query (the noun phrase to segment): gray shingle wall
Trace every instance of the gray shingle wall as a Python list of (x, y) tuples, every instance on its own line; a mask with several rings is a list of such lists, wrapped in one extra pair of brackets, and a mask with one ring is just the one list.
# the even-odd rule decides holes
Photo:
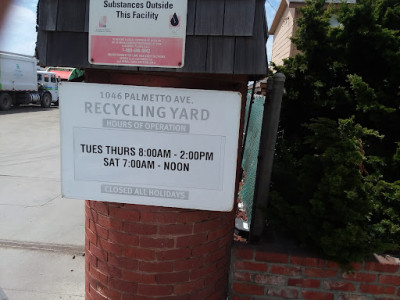
[(179, 69), (96, 66), (88, 64), (88, 15), (89, 0), (39, 0), (38, 19), (39, 25), (37, 49), (37, 55), (41, 65), (65, 66), (87, 68), (95, 68), (116, 69), (138, 71), (169, 71), (196, 73), (239, 74), (262, 76), (266, 75), (267, 65), (266, 49), (267, 29), (265, 17), (265, 0), (188, 0), (187, 33), (185, 53), (185, 64), (183, 68)]

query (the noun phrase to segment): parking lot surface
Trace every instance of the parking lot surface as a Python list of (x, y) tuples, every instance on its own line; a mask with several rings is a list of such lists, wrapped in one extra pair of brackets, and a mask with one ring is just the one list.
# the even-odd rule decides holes
[(58, 108), (43, 109), (37, 106), (16, 107), (8, 111), (0, 111), (0, 299), (84, 299), (84, 201), (80, 200), (61, 198), (60, 181), (60, 145), (59, 112)]

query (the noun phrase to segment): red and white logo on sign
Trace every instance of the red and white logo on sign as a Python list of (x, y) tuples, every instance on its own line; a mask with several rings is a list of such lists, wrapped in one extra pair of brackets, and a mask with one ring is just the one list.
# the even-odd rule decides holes
[(102, 28), (106, 28), (107, 26), (107, 16), (102, 16), (99, 21), (99, 27)]

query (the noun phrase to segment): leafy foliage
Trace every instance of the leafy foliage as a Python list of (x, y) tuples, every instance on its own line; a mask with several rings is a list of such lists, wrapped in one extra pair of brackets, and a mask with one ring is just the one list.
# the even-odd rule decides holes
[(291, 232), (301, 243), (316, 248), (327, 257), (344, 265), (354, 261), (358, 261), (375, 252), (400, 250), (400, 5), (398, 0), (358, 0), (356, 4), (326, 5), (324, 0), (311, 0), (302, 10), (302, 16), (298, 21), (298, 31), (293, 40), (300, 54), (285, 61), (283, 66), (275, 66), (275, 70), (285, 74), (287, 95), (282, 106), (280, 131), (273, 171), (271, 192), (269, 198), (268, 221), (271, 226)]

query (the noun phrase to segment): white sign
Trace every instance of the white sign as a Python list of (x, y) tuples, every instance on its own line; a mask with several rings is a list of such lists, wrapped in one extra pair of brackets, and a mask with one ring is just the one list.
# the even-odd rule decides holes
[(141, 0), (137, 1), (95, 0), (90, 0), (89, 17), (89, 60), (91, 64), (158, 67), (175, 68), (181, 68), (184, 63), (184, 54), (186, 34), (187, 0), (149, 1)]
[(229, 211), (233, 209), (236, 171), (241, 102), (241, 93), (233, 92), (164, 88), (157, 88), (102, 84), (60, 83), (60, 92), (62, 175), (62, 194), (66, 197), (93, 200), (219, 211)]

